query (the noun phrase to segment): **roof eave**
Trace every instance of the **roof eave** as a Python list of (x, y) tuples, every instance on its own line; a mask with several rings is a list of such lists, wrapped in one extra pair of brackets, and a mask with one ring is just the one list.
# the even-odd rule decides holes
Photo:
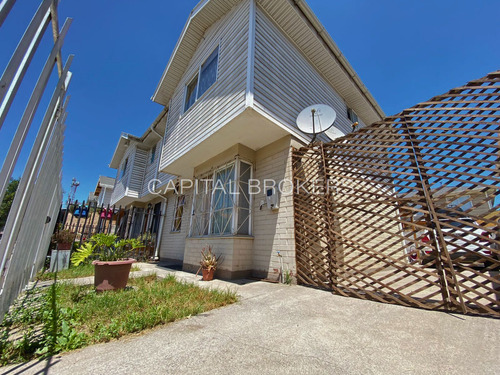
[[(184, 27), (173, 51), (166, 67), (151, 99), (152, 101), (162, 105), (168, 105), (168, 102), (165, 102), (158, 98), (158, 94), (162, 86), (164, 81), (174, 59), (179, 49), (181, 43), (187, 31), (193, 17), (193, 12), (191, 12), (190, 16), (187, 21)], [(209, 0), (204, 0), (205, 3)]]
[(122, 133), (119, 140), (112, 157), (109, 167), (114, 169), (118, 169), (125, 151), (129, 146), (131, 141), (140, 142), (140, 139), (132, 135), (126, 133)]
[(382, 118), (386, 117), (385, 113), (374, 98), (345, 57), (344, 57), (339, 48), (327, 31), (324, 28), (320, 21), (309, 6), (304, 0), (291, 0), (307, 19), (315, 30), (319, 38), (321, 38), (329, 48), (346, 72), (351, 78), (361, 93), (367, 100), (378, 115)]

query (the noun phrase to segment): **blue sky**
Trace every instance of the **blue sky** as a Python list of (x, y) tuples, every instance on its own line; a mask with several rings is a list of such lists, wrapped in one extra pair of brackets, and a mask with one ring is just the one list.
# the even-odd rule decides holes
[[(69, 93), (71, 97), (68, 112), (63, 171), (63, 188), (68, 191), (73, 176), (81, 182), (76, 198), (86, 199), (88, 192), (94, 188), (99, 175), (115, 176), (116, 171), (107, 168), (121, 131), (140, 136), (163, 108), (150, 100), (191, 9), (196, 5), (197, 0), (172, 1), (158, 0), (138, 1), (120, 0), (80, 1), (62, 0), (59, 7), (61, 26), (66, 17), (73, 17), (73, 22), (63, 49), (64, 59), (71, 53), (76, 55), (72, 66), (73, 77)], [(500, 68), (500, 25), (491, 19), (500, 12), (500, 1), (496, 0), (427, 0), (413, 1), (387, 0), (346, 0), (342, 1), (308, 0), (309, 4), (384, 111), (389, 115)], [(47, 33), (28, 73), (0, 135), (0, 160), (4, 159), (13, 132), (50, 48), (51, 33)], [(8, 19), (0, 30), (0, 65), (3, 69), (37, 6), (38, 0), (18, 0)], [(57, 78), (54, 73), (32, 127), (39, 125)], [(31, 145), (35, 135), (32, 130), (26, 144)], [(20, 175), (22, 168), (17, 168), (16, 176)], [(19, 164), (24, 165), (26, 153)]]

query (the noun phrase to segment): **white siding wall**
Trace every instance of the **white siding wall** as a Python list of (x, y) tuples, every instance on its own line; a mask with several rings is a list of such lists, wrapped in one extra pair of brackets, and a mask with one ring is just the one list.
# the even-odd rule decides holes
[(132, 168), (129, 182), (127, 194), (128, 196), (139, 197), (139, 195), (142, 191), (143, 184), (145, 171), (148, 160), (149, 151), (143, 150), (136, 148), (135, 152), (133, 156)]
[[(119, 167), (117, 173), (115, 180), (115, 185), (111, 199), (111, 203), (112, 205), (125, 196), (127, 185), (131, 171), (132, 167), (133, 157), (136, 148), (135, 144), (131, 144), (127, 149), (122, 159)], [(126, 170), (122, 178), (121, 175), (121, 169), (125, 160), (127, 157), (129, 158)]]
[(113, 192), (113, 189), (111, 188), (106, 188), (102, 187), (102, 188), (97, 201), (99, 206), (103, 205), (108, 206), (106, 205), (110, 204)]
[(328, 104), (336, 110), (337, 114), (336, 124), (347, 134), (351, 131), (350, 122), (347, 118), (346, 105), (342, 99), (335, 91), (310, 64), (297, 48), (275, 25), (264, 13), (261, 9), (257, 6), (256, 31), (255, 74), (255, 91), (254, 95), (255, 107), (280, 122), (296, 130), (295, 123), (297, 116), (305, 107), (315, 104)]
[[(114, 204), (125, 196), (137, 198), (142, 191), (145, 170), (148, 156), (148, 152), (137, 148), (136, 144), (131, 144), (127, 149), (122, 159), (117, 173), (115, 186), (111, 200), (111, 204)], [(121, 168), (126, 158), (128, 158), (127, 168), (122, 178), (121, 176)]]
[(143, 184), (141, 193), (141, 197), (148, 196), (146, 195), (150, 194), (149, 189), (150, 182), (155, 178), (160, 181), (156, 185), (157, 189), (165, 186), (167, 182), (175, 178), (175, 176), (168, 174), (157, 172), (162, 151), (162, 141), (160, 140), (156, 145), (156, 152), (154, 161), (151, 164), (151, 150), (147, 151), (147, 157)]
[[(244, 1), (229, 12), (205, 32), (205, 37), (200, 44), (189, 65), (171, 100), (160, 169), (161, 169), (205, 139), (220, 128), (244, 109), (245, 100), (248, 35), (249, 2)], [(199, 67), (217, 46), (219, 45), (218, 77), (216, 83), (183, 115), (185, 87), (198, 71)]]
[(143, 184), (141, 192), (141, 196), (145, 196), (145, 195), (149, 194), (148, 188), (149, 182), (156, 177), (156, 172), (158, 164), (158, 160), (160, 156), (161, 152), (161, 140), (156, 145), (156, 151), (154, 160), (151, 162), (151, 150), (147, 151), (146, 164), (144, 176)]

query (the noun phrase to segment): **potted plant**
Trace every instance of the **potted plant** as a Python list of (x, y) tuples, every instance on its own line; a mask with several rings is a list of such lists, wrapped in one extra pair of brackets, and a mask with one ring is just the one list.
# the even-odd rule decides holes
[(50, 263), (50, 272), (56, 272), (60, 270), (67, 269), (69, 266), (69, 260), (71, 253), (72, 246), (76, 236), (76, 234), (71, 232), (66, 229), (60, 229), (53, 235), (52, 239), (56, 244), (56, 250), (51, 250)]
[(141, 258), (145, 260), (149, 260), (153, 258), (155, 254), (156, 234), (150, 232), (146, 232), (138, 237), (138, 238), (144, 245), (144, 250), (139, 253), (141, 254), (138, 254)]
[(53, 235), (53, 239), (55, 243), (56, 241), (57, 250), (71, 250), (72, 245), (75, 239), (76, 235), (77, 234), (73, 233), (66, 229), (60, 229)]
[(95, 287), (98, 292), (121, 289), (125, 288), (127, 284), (131, 267), (136, 260), (127, 257), (129, 253), (144, 246), (138, 239), (127, 239), (118, 240), (117, 235), (100, 233), (93, 236), (78, 249), (74, 253), (71, 258), (72, 265), (77, 266), (90, 257), (95, 259), (92, 263), (95, 269), (94, 280)]
[(214, 274), (220, 261), (221, 255), (217, 256), (212, 252), (212, 247), (208, 244), (207, 248), (203, 248), (201, 252), (202, 258), (200, 262), (200, 267), (197, 273), (197, 276), (200, 270), (202, 271), (202, 279), (205, 281), (209, 281), (213, 280)]

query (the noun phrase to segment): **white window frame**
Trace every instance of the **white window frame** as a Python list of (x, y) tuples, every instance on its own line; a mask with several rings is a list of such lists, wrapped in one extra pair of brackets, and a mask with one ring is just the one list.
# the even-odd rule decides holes
[[(195, 105), (197, 101), (207, 93), (212, 88), (219, 78), (219, 69), (220, 49), (220, 45), (218, 45), (212, 49), (210, 53), (203, 61), (199, 66), (197, 72), (191, 76), (191, 79), (185, 85), (184, 90), (183, 109), (183, 113), (187, 112)], [(209, 88), (199, 97), (199, 87), (201, 76), (201, 72), (202, 66), (206, 63), (208, 59), (217, 49), (217, 56), (216, 61), (217, 59), (216, 70), (216, 76), (215, 80)], [(187, 94), (189, 85), (196, 79), (196, 89), (195, 100), (192, 105), (187, 108), (186, 107)]]

